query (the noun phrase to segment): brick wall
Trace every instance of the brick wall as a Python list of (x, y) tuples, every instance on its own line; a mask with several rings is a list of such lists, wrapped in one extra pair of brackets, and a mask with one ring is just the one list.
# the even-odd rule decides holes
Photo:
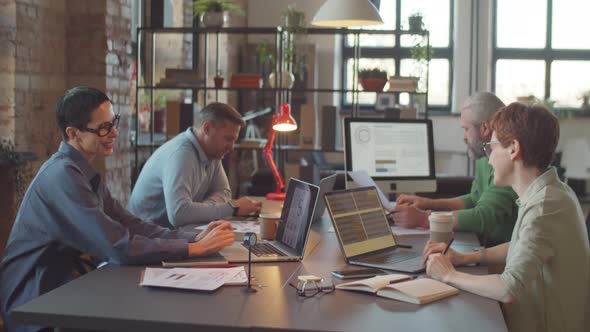
[(34, 152), (39, 159), (33, 163), (33, 174), (57, 150), (61, 137), (55, 124), (55, 101), (69, 88), (79, 85), (93, 86), (106, 92), (113, 101), (114, 110), (122, 115), (115, 155), (104, 160), (98, 158), (93, 164), (105, 174), (105, 178), (115, 197), (125, 204), (130, 192), (130, 169), (131, 165), (129, 135), (129, 80), (131, 64), (131, 45), (130, 38), (131, 0), (60, 0), (42, 1), (20, 0), (0, 0), (0, 45), (3, 51), (0, 56), (0, 138), (14, 142), (17, 150)]
[(33, 163), (34, 172), (56, 150), (60, 140), (59, 134), (55, 124), (54, 107), (56, 99), (63, 93), (65, 86), (65, 42), (64, 38), (65, 26), (65, 2), (61, 0), (49, 2), (37, 2), (16, 0), (16, 46), (15, 91), (15, 129), (14, 138), (16, 149), (22, 151), (30, 151), (36, 154), (39, 159)]
[(16, 1), (6, 1), (2, 0), (0, 3), (0, 44), (2, 47), (0, 54), (0, 140), (9, 140), (14, 142), (15, 121), (14, 117), (15, 109), (15, 101), (14, 90), (15, 86), (16, 50)]
[(131, 54), (131, 0), (107, 0), (106, 21), (105, 27), (107, 48), (106, 53), (106, 91), (111, 98), (115, 112), (121, 114), (121, 119), (119, 127), (119, 137), (116, 144), (114, 155), (106, 159), (106, 176), (107, 184), (113, 194), (122, 204), (126, 205), (131, 191), (131, 178), (132, 152), (129, 128), (131, 112), (130, 101), (130, 79), (133, 62)]

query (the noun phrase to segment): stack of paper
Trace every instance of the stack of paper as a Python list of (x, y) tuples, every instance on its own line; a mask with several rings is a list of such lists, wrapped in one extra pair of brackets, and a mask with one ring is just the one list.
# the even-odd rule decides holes
[(154, 268), (146, 268), (139, 285), (144, 286), (163, 287), (185, 289), (211, 291), (215, 290), (224, 285), (243, 285), (247, 283), (247, 276), (243, 266), (231, 268), (174, 268), (170, 269)]

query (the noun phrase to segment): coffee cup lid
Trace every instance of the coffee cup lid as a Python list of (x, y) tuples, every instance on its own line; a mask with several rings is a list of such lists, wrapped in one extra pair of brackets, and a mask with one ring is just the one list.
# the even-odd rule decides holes
[(281, 215), (280, 213), (274, 212), (264, 212), (259, 214), (259, 217), (269, 219), (279, 219)]

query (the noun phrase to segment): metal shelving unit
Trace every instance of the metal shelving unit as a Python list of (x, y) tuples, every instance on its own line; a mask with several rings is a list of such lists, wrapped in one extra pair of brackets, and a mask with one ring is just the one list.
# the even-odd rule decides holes
[[(258, 88), (224, 87), (218, 88), (205, 84), (160, 86), (155, 85), (156, 51), (157, 36), (165, 34), (190, 34), (192, 38), (192, 69), (198, 73), (202, 73), (206, 84), (206, 79), (212, 69), (216, 74), (220, 69), (219, 56), (220, 36), (224, 34), (267, 35), (275, 39), (275, 62), (274, 71), (280, 74), (275, 75), (275, 87), (280, 85), (282, 69), (292, 69), (285, 65), (285, 42), (292, 42), (292, 33), (280, 27), (268, 28), (235, 27), (229, 28), (203, 28), (197, 26), (177, 28), (156, 28), (140, 27), (137, 31), (138, 40), (137, 45), (137, 54), (138, 58), (136, 82), (136, 98), (134, 120), (134, 128), (135, 133), (131, 140), (135, 153), (135, 165), (136, 175), (139, 168), (138, 148), (148, 148), (150, 152), (166, 141), (166, 134), (156, 133), (154, 129), (155, 91), (162, 89), (169, 90), (182, 90), (191, 91), (194, 99), (202, 91), (204, 104), (208, 103), (208, 92), (214, 91), (217, 100), (219, 91), (233, 91), (238, 93), (267, 92), (273, 95), (275, 109), (283, 102), (291, 102), (292, 93), (296, 92), (309, 93), (338, 93), (342, 96), (347, 93), (352, 93), (353, 100), (351, 116), (356, 117), (360, 115), (359, 104), (359, 93), (367, 92), (360, 89), (357, 77), (359, 61), (365, 52), (370, 54), (370, 48), (360, 46), (360, 36), (365, 34), (376, 35), (393, 35), (398, 46), (402, 35), (420, 35), (426, 37), (427, 52), (430, 53), (429, 32), (424, 30), (419, 32), (388, 30), (341, 29), (319, 28), (310, 28), (305, 30), (306, 35), (342, 35), (343, 45), (346, 36), (352, 35), (354, 42), (354, 57), (353, 84), (352, 89), (344, 89), (344, 77), (338, 90), (330, 87), (306, 88), (286, 88), (282, 87), (272, 88), (268, 87)], [(141, 134), (139, 117), (140, 95), (147, 94), (150, 103), (149, 130), (148, 134)], [(210, 48), (214, 48), (216, 57), (214, 68), (209, 68)], [(425, 99), (428, 106), (428, 64), (427, 62)], [(277, 155), (281, 155), (281, 146), (287, 144), (279, 140), (276, 145), (278, 151)], [(203, 46), (204, 59), (198, 57)], [(284, 150), (292, 151), (296, 149), (292, 146)], [(425, 117), (428, 117), (428, 110), (426, 106)], [(146, 79), (145, 83), (141, 83), (141, 78)], [(399, 92), (392, 92), (398, 94), (399, 100)], [(201, 65), (201, 60), (205, 65)]]

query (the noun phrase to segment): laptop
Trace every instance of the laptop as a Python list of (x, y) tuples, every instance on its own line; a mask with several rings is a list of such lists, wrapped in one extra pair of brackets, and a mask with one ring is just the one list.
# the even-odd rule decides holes
[[(252, 247), (252, 262), (268, 262), (299, 261), (303, 259), (304, 253), (311, 227), (312, 219), (318, 196), (319, 189), (317, 186), (292, 178), (289, 181), (286, 196), (281, 213), (280, 221), (278, 227), (275, 241), (260, 241)], [(248, 262), (248, 249), (241, 242), (237, 241), (232, 246), (224, 248), (220, 253), (224, 256), (227, 261), (231, 263), (241, 263)]]
[(314, 223), (320, 220), (324, 214), (326, 206), (323, 197), (325, 193), (330, 192), (334, 189), (334, 186), (336, 182), (338, 174), (332, 174), (320, 180), (318, 200), (315, 208), (314, 213), (312, 220)]
[(375, 187), (364, 187), (353, 189), (329, 192), (323, 196), (343, 254), (348, 264), (391, 270), (409, 273), (418, 273), (424, 271), (423, 261), (421, 253), (413, 250), (398, 247), (390, 227)]

